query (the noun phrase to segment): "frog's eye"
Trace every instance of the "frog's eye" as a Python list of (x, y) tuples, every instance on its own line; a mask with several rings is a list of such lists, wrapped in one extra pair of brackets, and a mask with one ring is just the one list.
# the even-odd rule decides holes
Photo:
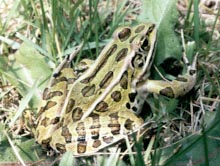
[(131, 62), (133, 67), (136, 68), (140, 68), (144, 65), (144, 61), (145, 62), (142, 54), (136, 54), (132, 60), (132, 62)]
[(127, 27), (125, 28), (123, 28), (117, 31), (116, 30), (116, 34), (119, 40), (122, 42), (126, 41), (131, 35), (131, 29)]

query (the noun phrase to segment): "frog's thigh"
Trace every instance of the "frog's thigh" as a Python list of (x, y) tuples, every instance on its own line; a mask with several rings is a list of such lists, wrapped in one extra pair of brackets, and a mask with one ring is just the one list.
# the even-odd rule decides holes
[(191, 66), (185, 56), (184, 62), (187, 68), (187, 70), (186, 74), (179, 76), (174, 80), (173, 81), (155, 80), (151, 80), (141, 81), (137, 82), (136, 87), (140, 94), (140, 95), (144, 93), (151, 92), (163, 95), (174, 98), (180, 96), (182, 96), (189, 92), (194, 86), (196, 82), (197, 71), (196, 68), (197, 59), (197, 55), (195, 55)]
[(188, 76), (189, 77), (183, 76), (181, 77), (180, 77), (175, 80), (168, 82), (169, 81), (157, 80), (148, 80), (146, 81), (144, 86), (140, 89), (142, 91), (139, 93), (143, 93), (150, 92), (155, 93), (167, 96), (168, 97), (175, 98), (179, 96), (182, 96), (189, 92), (193, 87), (195, 83), (195, 81), (197, 80), (192, 77)]

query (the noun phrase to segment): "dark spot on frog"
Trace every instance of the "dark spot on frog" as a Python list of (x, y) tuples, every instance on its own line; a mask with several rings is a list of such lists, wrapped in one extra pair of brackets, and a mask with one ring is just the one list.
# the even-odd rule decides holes
[(68, 102), (65, 113), (68, 113), (72, 111), (75, 104), (75, 100), (74, 100), (71, 98)]
[(126, 103), (126, 106), (129, 110), (131, 108), (130, 103)]
[(83, 114), (83, 112), (82, 108), (78, 107), (74, 108), (72, 112), (72, 116), (73, 122), (78, 121), (76, 120), (80, 120)]
[(98, 112), (104, 112), (108, 111), (108, 105), (105, 101), (101, 101), (96, 105), (95, 110)]
[(133, 112), (137, 112), (137, 107), (133, 106), (132, 109)]
[(139, 32), (143, 31), (144, 27), (145, 27), (145, 25), (141, 25), (139, 26), (135, 29), (135, 33), (141, 33)]
[(159, 91), (161, 92), (158, 92), (162, 95), (172, 98), (176, 97), (175, 96), (172, 88), (171, 87), (167, 87), (165, 88)]
[(114, 100), (112, 101), (119, 102), (121, 100), (121, 96), (122, 96), (120, 91), (114, 91), (113, 93), (112, 91), (111, 98)]
[(119, 83), (120, 83), (121, 88), (126, 89), (128, 88), (128, 73), (129, 72), (125, 71), (122, 76)]
[(101, 141), (97, 139), (95, 140), (94, 141), (92, 145), (93, 148), (97, 148), (101, 145)]
[(77, 145), (77, 151), (79, 154), (84, 153), (86, 152), (87, 142), (79, 142)]
[(83, 96), (84, 97), (88, 97), (94, 95), (95, 89), (95, 84), (90, 85), (92, 86), (85, 86), (81, 91), (81, 92)]
[(56, 104), (57, 106), (57, 102), (52, 101), (48, 101), (45, 107), (43, 108), (46, 110), (47, 110), (55, 106)]
[(111, 71), (109, 71), (104, 77), (101, 81), (99, 85), (99, 87), (105, 89), (110, 83), (113, 77), (113, 72)]
[(55, 145), (57, 150), (61, 153), (65, 153), (66, 151), (65, 145), (64, 144), (56, 143)]
[(55, 117), (55, 118), (51, 120), (50, 124), (56, 125), (54, 124), (56, 124), (60, 121), (60, 117)]
[(131, 29), (129, 28), (124, 28), (118, 33), (118, 37), (121, 42), (123, 42), (127, 40), (130, 36), (131, 34)]
[(66, 143), (70, 143), (72, 140), (72, 135), (69, 130), (69, 129), (66, 125), (62, 127), (62, 130), (61, 135), (64, 136)]
[(124, 59), (127, 55), (128, 51), (128, 48), (124, 48), (119, 51), (118, 52), (116, 58), (115, 56), (115, 61), (119, 62), (120, 61)]
[(133, 93), (129, 93), (129, 98), (130, 102), (134, 102), (137, 95), (137, 92), (131, 92)]
[(124, 125), (124, 127), (128, 130), (132, 130), (132, 123), (135, 122), (129, 119), (127, 119)]

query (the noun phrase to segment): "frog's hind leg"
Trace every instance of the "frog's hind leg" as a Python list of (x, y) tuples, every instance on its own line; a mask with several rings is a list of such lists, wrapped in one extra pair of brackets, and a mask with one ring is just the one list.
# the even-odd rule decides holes
[(195, 55), (193, 60), (192, 64), (190, 64), (185, 54), (183, 54), (183, 61), (187, 68), (187, 70), (185, 74), (178, 76), (175, 80), (171, 81), (159, 80), (151, 80), (141, 81), (137, 82), (136, 86), (139, 93), (142, 94), (149, 92), (155, 93), (167, 96), (173, 98), (175, 98), (179, 96), (182, 96), (189, 92), (194, 86), (196, 82), (197, 72), (196, 68), (197, 66), (197, 59), (198, 55)]
[(142, 118), (138, 117), (131, 111), (126, 110), (124, 111), (119, 111), (111, 113), (97, 114), (92, 114), (91, 116), (87, 117), (83, 120), (81, 120), (71, 123), (66, 124), (64, 119), (64, 125), (58, 129), (53, 133), (51, 138), (50, 145), (55, 151), (62, 153), (66, 151), (71, 151), (75, 155), (91, 155), (105, 148), (107, 148), (114, 144), (119, 142), (132, 133), (138, 130), (142, 126), (144, 122)]

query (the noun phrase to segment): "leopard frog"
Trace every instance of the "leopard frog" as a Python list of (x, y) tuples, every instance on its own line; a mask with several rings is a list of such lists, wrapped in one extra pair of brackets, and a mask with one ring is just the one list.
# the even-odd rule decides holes
[[(42, 103), (39, 107), (38, 114), (36, 132), (35, 136), (38, 143), (45, 147), (51, 148), (60, 154), (70, 150), (75, 155), (87, 155), (92, 154), (121, 140), (127, 135), (138, 128), (144, 123), (143, 119), (137, 116), (141, 110), (148, 93), (153, 92), (171, 97), (175, 97), (186, 94), (194, 86), (196, 77), (196, 58), (191, 66), (186, 59), (185, 61), (188, 69), (185, 74), (170, 82), (162, 80), (150, 80), (148, 79), (155, 49), (157, 32), (156, 28), (154, 24), (140, 24), (133, 27), (126, 26), (120, 27), (114, 32), (112, 41), (105, 46), (98, 58), (94, 61), (87, 59), (82, 60), (78, 66), (74, 69), (68, 67), (71, 59), (68, 59), (60, 65), (58, 71), (54, 73), (49, 87), (44, 90)], [(79, 48), (76, 53), (81, 49)]]

